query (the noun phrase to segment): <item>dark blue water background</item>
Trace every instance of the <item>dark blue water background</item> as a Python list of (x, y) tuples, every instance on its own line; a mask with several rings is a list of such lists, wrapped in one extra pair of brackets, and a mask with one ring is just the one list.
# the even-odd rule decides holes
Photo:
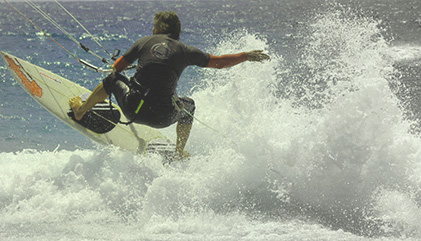
[[(236, 32), (249, 32), (267, 40), (269, 53), (283, 56), (292, 67), (299, 61), (300, 49), (304, 44), (309, 33), (308, 26), (316, 15), (328, 9), (352, 9), (356, 16), (378, 19), (385, 38), (393, 45), (419, 45), (421, 32), (419, 12), (420, 4), (417, 0), (400, 1), (396, 0), (380, 1), (337, 1), (339, 4), (328, 1), (266, 1), (152, 1), (130, 2), (64, 2), (63, 4), (92, 33), (110, 53), (117, 48), (124, 52), (136, 39), (151, 33), (153, 16), (157, 10), (174, 10), (179, 14), (182, 24), (182, 40), (205, 51), (211, 51), (222, 41)], [(93, 145), (88, 140), (67, 127), (51, 116), (22, 91), (12, 78), (3, 66), (0, 71), (2, 84), (1, 92), (1, 131), (1, 151), (15, 151), (27, 148), (51, 150), (60, 144), (62, 148), (71, 149), (80, 146), (88, 147)], [(49, 39), (44, 36), (21, 16), (3, 2), (0, 5), (0, 50), (13, 54), (92, 89), (97, 85), (104, 76), (84, 68), (74, 59)], [(101, 61), (86, 53), (58, 29), (52, 25), (27, 4), (20, 2), (12, 2), (16, 7), (66, 48), (79, 57), (101, 67)], [(56, 4), (51, 2), (36, 3), (65, 29), (81, 42), (102, 56), (107, 56), (76, 23)], [(188, 95), (191, 88), (200, 82), (201, 77), (195, 68), (188, 68), (180, 80), (179, 93)], [(420, 73), (415, 67), (411, 72)]]

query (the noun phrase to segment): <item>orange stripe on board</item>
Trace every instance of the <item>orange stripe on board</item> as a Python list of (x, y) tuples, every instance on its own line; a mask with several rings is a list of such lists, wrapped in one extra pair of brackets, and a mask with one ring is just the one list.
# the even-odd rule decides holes
[(10, 69), (12, 69), (16, 74), (22, 82), (27, 89), (28, 89), (31, 94), (40, 98), (42, 97), (43, 93), (43, 92), (41, 88), (34, 80), (30, 81), (27, 76), (23, 73), (20, 66), (16, 64), (14, 60), (7, 56), (5, 56), (6, 59), (9, 64)]

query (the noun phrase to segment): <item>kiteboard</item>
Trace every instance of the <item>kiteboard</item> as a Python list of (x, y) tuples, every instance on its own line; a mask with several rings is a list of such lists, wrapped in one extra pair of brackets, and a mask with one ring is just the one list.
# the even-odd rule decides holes
[(174, 153), (175, 146), (172, 141), (156, 129), (144, 125), (134, 124), (125, 125), (118, 122), (129, 122), (122, 113), (119, 107), (106, 101), (99, 103), (91, 110), (79, 121), (75, 119), (72, 111), (69, 106), (69, 100), (76, 96), (81, 96), (82, 100), (86, 99), (90, 95), (91, 91), (69, 80), (40, 67), (5, 52), (0, 52), (3, 59), (12, 75), (27, 93), (49, 112), (68, 125), (94, 141), (107, 145), (113, 145), (135, 153), (156, 152), (162, 154), (167, 157)]

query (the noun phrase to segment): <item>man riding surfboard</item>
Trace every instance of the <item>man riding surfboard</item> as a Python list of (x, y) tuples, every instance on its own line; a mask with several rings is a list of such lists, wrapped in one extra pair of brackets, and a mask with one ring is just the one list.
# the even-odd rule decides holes
[[(190, 65), (195, 65), (200, 67), (215, 68), (221, 69), (230, 67), (246, 61), (253, 61), (260, 62), (271, 58), (260, 50), (217, 56), (205, 53), (194, 47), (185, 44), (179, 41), (181, 26), (179, 19), (174, 11), (156, 12), (154, 19), (153, 35), (141, 38), (135, 42), (129, 50), (113, 64), (114, 72), (105, 78), (94, 90), (84, 103), (80, 97), (73, 97), (69, 102), (76, 120), (80, 120), (95, 104), (105, 100), (110, 94), (114, 95), (125, 116), (130, 120), (139, 124), (144, 124), (156, 128), (164, 128), (177, 122), (176, 132), (177, 136), (175, 158), (180, 160), (188, 155), (184, 150), (192, 126), (195, 104), (193, 100), (187, 97), (177, 97), (176, 90), (178, 81), (184, 69)], [(137, 70), (133, 78), (129, 80), (119, 73), (137, 60)]]

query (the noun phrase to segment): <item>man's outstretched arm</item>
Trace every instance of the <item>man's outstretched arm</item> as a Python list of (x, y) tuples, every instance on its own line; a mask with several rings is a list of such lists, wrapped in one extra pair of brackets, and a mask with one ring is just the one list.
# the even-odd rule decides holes
[(268, 55), (263, 53), (263, 51), (259, 50), (254, 50), (254, 51), (238, 53), (236, 54), (228, 54), (219, 56), (211, 55), (210, 56), (209, 62), (207, 66), (205, 67), (213, 68), (217, 68), (219, 69), (231, 67), (243, 62), (248, 61), (254, 61), (261, 62), (265, 60), (269, 60), (270, 58)]

